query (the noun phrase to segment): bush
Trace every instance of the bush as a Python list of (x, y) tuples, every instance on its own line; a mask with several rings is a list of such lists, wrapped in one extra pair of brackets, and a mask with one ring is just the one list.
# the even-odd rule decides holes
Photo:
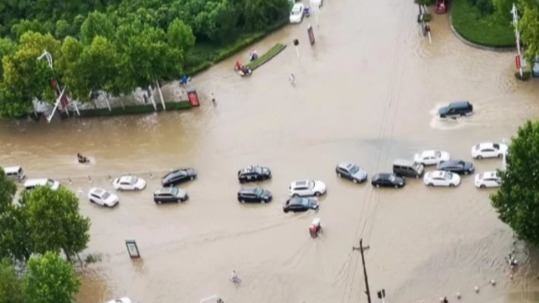
[(526, 81), (530, 80), (531, 76), (531, 72), (529, 71), (523, 71), (522, 77), (521, 75), (520, 77), (520, 72), (516, 72), (515, 74), (515, 78), (522, 81)]
[[(125, 108), (119, 107), (114, 107), (110, 112), (108, 108), (93, 109), (85, 110), (80, 110), (80, 117), (97, 117), (108, 116), (129, 115), (142, 114), (156, 112), (152, 104), (143, 104), (139, 105), (126, 106)], [(178, 102), (165, 102), (166, 107), (166, 111), (181, 110), (189, 109), (192, 107), (189, 101), (180, 101)], [(158, 112), (163, 110), (160, 102), (156, 102)]]
[(277, 55), (286, 48), (286, 45), (279, 43), (278, 43), (274, 46), (267, 52), (254, 61), (246, 65), (248, 67), (253, 70), (259, 67), (267, 62)]
[(483, 14), (477, 7), (472, 6), (468, 0), (453, 0), (451, 10), (452, 24), (455, 30), (465, 39), (473, 43), (484, 46), (501, 48), (506, 47), (511, 47), (515, 46), (515, 41), (513, 29), (510, 23), (503, 19), (495, 16), (494, 14), (488, 15)]

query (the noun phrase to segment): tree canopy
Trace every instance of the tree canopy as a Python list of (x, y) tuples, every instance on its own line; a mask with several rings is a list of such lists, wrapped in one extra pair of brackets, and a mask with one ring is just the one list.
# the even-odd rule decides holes
[[(34, 98), (51, 104), (57, 99), (50, 84), (53, 79), (66, 85), (72, 98), (82, 102), (88, 102), (97, 90), (116, 96), (129, 93), (139, 86), (145, 88), (157, 81), (179, 77), (184, 70), (185, 59), (197, 42), (216, 45), (235, 40), (242, 34), (264, 30), (286, 19), (289, 12), (288, 0), (98, 0), (68, 0), (59, 2), (50, 0), (19, 0), (0, 3), (0, 16), (3, 20), (0, 29), (0, 54), (2, 62), (0, 69), (0, 117), (18, 117), (32, 112)], [(45, 60), (36, 60), (46, 49), (54, 59), (53, 70)]]
[(509, 155), (507, 163), (507, 169), (504, 171), (499, 171), (502, 183), (500, 188), (496, 193), (491, 196), (492, 204), (496, 209), (501, 220), (510, 226), (521, 239), (525, 240), (534, 245), (539, 245), (539, 160), (539, 122), (531, 122), (529, 121), (519, 128), (517, 135), (512, 141), (509, 147)]

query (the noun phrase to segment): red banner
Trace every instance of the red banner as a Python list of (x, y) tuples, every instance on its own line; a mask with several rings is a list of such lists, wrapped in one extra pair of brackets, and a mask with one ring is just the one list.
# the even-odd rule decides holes
[(516, 68), (519, 69), (521, 68), (521, 59), (519, 55), (518, 54), (515, 58), (515, 60)]

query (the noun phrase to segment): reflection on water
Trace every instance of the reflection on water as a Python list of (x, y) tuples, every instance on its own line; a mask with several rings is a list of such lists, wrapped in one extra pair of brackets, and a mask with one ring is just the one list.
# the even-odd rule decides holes
[[(503, 258), (512, 250), (512, 234), (489, 205), (489, 192), (475, 189), (472, 176), (465, 176), (457, 189), (428, 189), (418, 180), (410, 180), (403, 190), (375, 190), (368, 184), (351, 184), (335, 177), (335, 164), (344, 160), (355, 162), (373, 174), (390, 170), (394, 158), (410, 158), (419, 150), (431, 148), (445, 149), (455, 158), (470, 160), (469, 147), (480, 142), (510, 138), (524, 121), (538, 116), (539, 110), (535, 97), (539, 92), (534, 82), (517, 83), (512, 76), (513, 55), (481, 51), (462, 44), (449, 32), (447, 16), (434, 16), (432, 45), (422, 36), (415, 21), (418, 7), (406, 2), (344, 0), (338, 4), (329, 0), (322, 9), (315, 47), (308, 45), (305, 27), (312, 18), (297, 26), (289, 26), (253, 47), (262, 53), (278, 41), (290, 46), (247, 79), (239, 78), (232, 69), (235, 60), (246, 58), (248, 50), (211, 68), (208, 73), (197, 75), (191, 84), (201, 95), (201, 107), (186, 111), (123, 117), (58, 121), (49, 125), (30, 122), (2, 122), (0, 129), (0, 166), (23, 165), (29, 177), (51, 177), (80, 193), (82, 212), (92, 219), (90, 251), (102, 253), (103, 260), (82, 270), (83, 286), (77, 302), (94, 303), (126, 295), (142, 302), (197, 302), (202, 298), (217, 294), (227, 302), (356, 302), (364, 299), (360, 254), (350, 249), (362, 238), (370, 247), (366, 255), (372, 293), (384, 287), (389, 300), (397, 302), (434, 301), (441, 295), (453, 299), (457, 291), (463, 295), (462, 302), (487, 302), (514, 303), (538, 298), (537, 263), (525, 247), (517, 245), (516, 252), (520, 262), (512, 278)], [(266, 205), (240, 205), (236, 200), (238, 168), (254, 163), (271, 167), (274, 179), (258, 184), (273, 191), (274, 201)], [(323, 180), (329, 188), (318, 213), (284, 214), (282, 208), (291, 181), (306, 178)], [(197, 180), (180, 185), (189, 192), (190, 200), (180, 205), (155, 205), (152, 194), (167, 171), (179, 167), (195, 167), (199, 173)], [(120, 206), (109, 210), (89, 203), (85, 197), (90, 188), (96, 186), (112, 189), (111, 179), (128, 172), (148, 181), (147, 189), (139, 193), (119, 192)], [(436, 115), (437, 108), (460, 99), (474, 103), (475, 114), (466, 118), (440, 120)], [(311, 240), (307, 228), (314, 216), (321, 217), (325, 232), (319, 239)], [(125, 239), (136, 239), (143, 260), (131, 261), (125, 247)], [(497, 159), (474, 162), (478, 172), (495, 169), (502, 163)], [(228, 279), (232, 270), (236, 270), (244, 282), (237, 289)], [(78, 151), (91, 159), (91, 165), (80, 165), (75, 161)], [(300, 60), (290, 42), (300, 39)], [(171, 84), (163, 88), (166, 95), (178, 95)], [(298, 82), (295, 87), (288, 82), (289, 73), (295, 73)], [(218, 104), (208, 102), (209, 92), (214, 92)], [(482, 287), (478, 295), (472, 291), (475, 285)], [(487, 284), (492, 278), (497, 281), (495, 288)], [(344, 15), (342, 6), (354, 13)]]

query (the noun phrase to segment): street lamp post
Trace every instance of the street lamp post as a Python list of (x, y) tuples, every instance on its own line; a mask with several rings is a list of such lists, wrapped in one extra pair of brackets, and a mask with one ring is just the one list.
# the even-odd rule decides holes
[(513, 16), (513, 20), (512, 22), (514, 26), (515, 31), (515, 35), (517, 47), (518, 61), (516, 62), (519, 62), (517, 67), (519, 70), (520, 75), (521, 79), (523, 75), (521, 52), (520, 43), (520, 34), (518, 28), (518, 18), (519, 18), (516, 6), (513, 2), (512, 8), (510, 12), (511, 12)]
[[(502, 169), (505, 171), (507, 167), (506, 157), (507, 155), (508, 150), (507, 152), (503, 153), (502, 160)], [(505, 138), (503, 139), (502, 140), (503, 144), (506, 144), (507, 140)]]

